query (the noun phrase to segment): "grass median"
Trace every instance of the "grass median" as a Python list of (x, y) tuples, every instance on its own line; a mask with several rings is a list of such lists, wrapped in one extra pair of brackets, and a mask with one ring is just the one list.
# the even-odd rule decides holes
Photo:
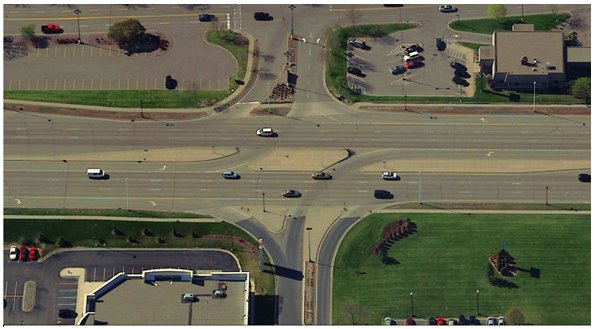
[[(389, 214), (373, 214), (359, 222), (347, 233), (338, 250), (333, 271), (333, 324), (352, 324), (354, 318), (358, 324), (380, 324), (383, 317), (404, 318), (411, 313), (411, 292), (413, 292), (413, 312), (416, 317), (426, 318), (439, 316), (457, 318), (461, 313), (467, 316), (476, 314), (476, 290), (479, 290), (479, 313), (483, 316), (506, 314), (510, 308), (519, 308), (524, 315), (526, 324), (567, 324), (584, 325), (590, 323), (590, 267), (590, 215), (515, 215), (419, 214)], [(506, 250), (514, 257), (518, 267), (524, 269), (537, 268), (541, 271), (538, 279), (523, 271), (516, 277), (505, 279), (511, 282), (510, 288), (494, 286), (488, 280), (486, 269), (489, 256), (498, 252), (505, 239)], [(396, 261), (391, 265), (383, 264), (379, 256), (372, 256), (371, 247), (380, 239), (384, 225), (402, 218), (410, 218), (416, 225), (415, 232), (394, 242), (388, 250), (388, 256)]]
[(206, 40), (211, 43), (221, 46), (230, 52), (235, 59), (238, 65), (238, 70), (235, 76), (230, 77), (230, 88), (235, 90), (237, 88), (237, 84), (236, 80), (243, 80), (246, 74), (248, 57), (249, 42), (246, 38), (239, 34), (231, 31), (208, 31), (206, 35)]
[(556, 15), (548, 14), (517, 16), (504, 17), (500, 19), (486, 18), (471, 20), (454, 20), (449, 23), (450, 28), (456, 31), (471, 32), (485, 34), (491, 34), (495, 31), (511, 31), (514, 24), (524, 23), (527, 24), (534, 24), (535, 31), (549, 31), (556, 28), (561, 23), (571, 17), (570, 13), (563, 12)]

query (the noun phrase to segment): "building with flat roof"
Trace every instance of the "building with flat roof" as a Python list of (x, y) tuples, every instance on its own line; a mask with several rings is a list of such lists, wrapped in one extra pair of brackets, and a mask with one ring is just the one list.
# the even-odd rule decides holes
[(243, 325), (248, 325), (249, 299), (249, 272), (223, 272), (195, 273), (191, 270), (169, 269), (145, 270), (140, 274), (119, 273), (93, 292), (85, 296), (84, 308), (85, 314), (78, 323), (85, 325)]

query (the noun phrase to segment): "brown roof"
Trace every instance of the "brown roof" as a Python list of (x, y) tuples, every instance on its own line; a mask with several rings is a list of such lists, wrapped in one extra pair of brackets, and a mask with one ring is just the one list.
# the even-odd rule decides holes
[[(555, 31), (519, 32), (504, 31), (495, 33), (495, 48), (496, 68), (495, 72), (512, 74), (533, 75), (539, 75), (551, 73), (564, 73), (563, 36), (562, 32)], [(524, 55), (527, 58), (530, 65), (525, 65), (521, 64), (521, 59)], [(533, 66), (534, 58), (537, 65)], [(550, 69), (546, 68), (548, 62)]]

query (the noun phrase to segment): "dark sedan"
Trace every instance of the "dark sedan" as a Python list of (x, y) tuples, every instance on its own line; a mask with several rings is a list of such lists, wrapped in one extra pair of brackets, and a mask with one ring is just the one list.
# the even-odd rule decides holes
[(454, 61), (450, 63), (450, 66), (456, 70), (462, 70), (466, 71), (467, 69), (465, 65)]
[(329, 174), (325, 172), (316, 172), (312, 174), (312, 178), (316, 180), (328, 180), (332, 179), (332, 175)]
[(466, 70), (462, 70), (459, 69), (455, 70), (454, 74), (462, 78), (470, 78), (471, 76)]
[(198, 20), (201, 22), (210, 22), (216, 20), (216, 16), (211, 14), (202, 14), (198, 16)]
[(299, 191), (293, 190), (287, 190), (282, 193), (282, 196), (289, 198), (297, 198), (301, 197), (301, 193)]
[(590, 174), (582, 173), (578, 175), (578, 180), (581, 182), (591, 182), (591, 176)]
[(460, 77), (455, 75), (452, 80), (455, 84), (464, 86), (465, 87), (469, 86), (469, 82), (468, 82), (464, 79)]

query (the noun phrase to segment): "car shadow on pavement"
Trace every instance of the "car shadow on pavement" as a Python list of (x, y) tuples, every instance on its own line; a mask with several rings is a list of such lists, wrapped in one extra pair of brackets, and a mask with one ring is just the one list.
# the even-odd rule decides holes
[(264, 265), (271, 268), (272, 269), (264, 269), (263, 272), (272, 274), (299, 281), (302, 281), (304, 276), (302, 272), (300, 271), (285, 267), (268, 263), (264, 263)]

